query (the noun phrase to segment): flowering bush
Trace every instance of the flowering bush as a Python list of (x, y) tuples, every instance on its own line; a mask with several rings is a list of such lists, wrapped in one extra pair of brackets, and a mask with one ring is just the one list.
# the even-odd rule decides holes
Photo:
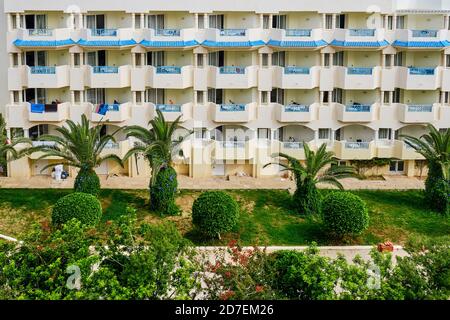
[(178, 185), (177, 180), (177, 175), (175, 170), (171, 167), (167, 167), (161, 169), (158, 173), (154, 186), (150, 188), (150, 201), (152, 210), (156, 211), (163, 215), (177, 215), (180, 211), (175, 202), (175, 197), (177, 190)]

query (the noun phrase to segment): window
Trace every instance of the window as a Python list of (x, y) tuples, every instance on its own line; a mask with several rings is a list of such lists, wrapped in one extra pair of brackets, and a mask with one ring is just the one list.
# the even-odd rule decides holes
[(44, 51), (29, 51), (25, 52), (25, 64), (28, 66), (46, 66), (47, 64), (47, 53)]
[(329, 53), (325, 53), (324, 56), (324, 66), (326, 67), (330, 67), (330, 61), (331, 63), (330, 55)]
[[(444, 101), (440, 101), (440, 103), (447, 104), (449, 104), (450, 103), (449, 99), (450, 101), (449, 97), (450, 99), (450, 92), (443, 92)], [(441, 100), (441, 96), (440, 94), (440, 98)]]
[(43, 14), (31, 14), (29, 15), (25, 15), (25, 28), (28, 29), (47, 29), (47, 16)]
[(159, 14), (155, 15), (147, 15), (147, 24), (148, 28), (153, 29), (163, 29), (165, 28), (165, 24), (164, 15), (162, 14)]
[(149, 102), (155, 104), (164, 104), (165, 102), (165, 93), (164, 89), (158, 89), (152, 88), (146, 90), (146, 102)]
[(142, 98), (141, 91), (137, 91), (133, 94), (135, 94), (136, 104), (141, 104), (142, 102)]
[(344, 64), (344, 53), (345, 52), (342, 51), (334, 53), (333, 58), (333, 65), (336, 66), (343, 66)]
[(195, 139), (206, 139), (207, 137), (207, 128), (194, 128), (194, 135)]
[(30, 103), (45, 104), (46, 102), (46, 89), (42, 88), (30, 88), (23, 91), (25, 96), (25, 101)]
[(270, 140), (271, 136), (271, 130), (268, 128), (258, 128), (257, 135), (258, 135), (258, 139), (266, 139)]
[(273, 103), (277, 103), (283, 105), (284, 105), (284, 90), (279, 88), (275, 88), (271, 91), (271, 95), (270, 102)]
[(267, 53), (263, 53), (262, 56), (262, 60), (261, 62), (263, 67), (268, 67), (269, 65), (269, 55)]
[(284, 51), (280, 51), (282, 52), (276, 52), (272, 54), (272, 65), (277, 66), (285, 67), (286, 55)]
[(86, 92), (86, 101), (95, 105), (98, 104), (105, 103), (105, 89), (103, 88), (94, 88), (92, 89), (87, 89)]
[(392, 55), (388, 54), (383, 56), (385, 57), (385, 67), (391, 67), (392, 65)]
[(387, 25), (385, 24), (386, 22), (386, 20), (383, 21), (384, 25), (383, 26), (384, 28), (389, 30), (393, 30), (393, 16), (389, 15), (391, 16), (387, 16)]
[(318, 138), (321, 140), (326, 140), (330, 139), (330, 129), (328, 128), (319, 128), (318, 133)]
[(202, 54), (198, 54), (196, 55), (197, 57), (197, 67), (204, 67), (204, 55)]
[(390, 102), (390, 92), (386, 91), (384, 91), (382, 92), (383, 96), (383, 103), (385, 104), (389, 104)]
[(196, 91), (196, 96), (197, 104), (203, 105), (204, 103), (204, 92), (202, 91)]
[(151, 52), (147, 52), (147, 57), (146, 61), (147, 65), (156, 67), (165, 65), (165, 52), (163, 51), (153, 51)]
[(10, 128), (10, 135), (12, 139), (20, 138), (24, 137), (24, 129), (22, 128)]
[(450, 66), (450, 55), (446, 54), (448, 55), (445, 55), (445, 67), (449, 68)]
[(391, 128), (380, 128), (378, 131), (378, 139), (383, 140), (389, 140), (391, 136), (392, 130)]
[(34, 141), (38, 139), (41, 135), (48, 134), (48, 125), (46, 124), (41, 124), (30, 128), (29, 131), (29, 138)]
[(215, 89), (212, 88), (208, 89), (208, 102), (211, 102), (217, 104), (223, 104), (223, 89)]
[(81, 92), (79, 91), (74, 91), (74, 103), (80, 103), (81, 101)]
[(396, 28), (399, 29), (405, 29), (405, 16), (397, 16), (396, 24)]
[(80, 66), (81, 64), (81, 54), (79, 53), (75, 53), (74, 56), (74, 66)]
[(260, 92), (261, 96), (261, 104), (267, 104), (268, 102), (268, 97), (270, 93), (269, 91), (262, 91)]
[(404, 62), (403, 56), (403, 52), (398, 52), (398, 53), (394, 55), (394, 66), (403, 66), (403, 60)]
[(97, 14), (99, 15), (87, 15), (86, 18), (86, 27), (89, 29), (105, 29), (106, 27), (105, 19), (105, 15), (101, 14)]
[(224, 51), (218, 51), (214, 52), (210, 52), (208, 55), (208, 63), (210, 66), (223, 67), (224, 65)]
[(333, 24), (332, 26), (333, 18), (332, 14), (326, 14), (325, 19), (325, 29), (333, 29)]
[(215, 15), (209, 15), (209, 28), (222, 29), (224, 29), (224, 15), (222, 14), (217, 14)]
[(18, 60), (19, 54), (17, 53), (13, 53), (12, 56), (12, 67), (14, 67), (18, 66)]
[(404, 161), (391, 161), (390, 163), (389, 170), (390, 172), (395, 173), (402, 173), (404, 170)]
[(107, 57), (106, 55), (106, 51), (104, 50), (99, 50), (97, 51), (87, 52), (87, 64), (91, 66), (106, 66)]
[(400, 88), (396, 88), (393, 93), (393, 103), (400, 103), (401, 99), (401, 92)]
[(336, 15), (336, 28), (341, 29), (345, 29), (346, 27), (346, 15), (344, 14), (340, 14)]
[(443, 17), (447, 20), (447, 29), (450, 30), (450, 16), (445, 16), (447, 17)]
[(286, 23), (286, 15), (273, 15), (272, 26), (272, 28), (282, 29), (286, 29), (287, 24)]
[(13, 91), (13, 103), (18, 103), (19, 101), (19, 93), (20, 95), (19, 91)]
[(323, 99), (322, 103), (328, 103), (329, 101), (329, 93), (328, 91), (324, 91), (323, 94)]
[(339, 88), (335, 88), (333, 91), (332, 100), (333, 102), (342, 104), (343, 98), (343, 90)]
[(263, 15), (263, 29), (269, 29), (270, 21), (270, 16), (268, 15)]
[(201, 14), (199, 14), (198, 17), (198, 28), (200, 29), (204, 29), (205, 27), (205, 15)]

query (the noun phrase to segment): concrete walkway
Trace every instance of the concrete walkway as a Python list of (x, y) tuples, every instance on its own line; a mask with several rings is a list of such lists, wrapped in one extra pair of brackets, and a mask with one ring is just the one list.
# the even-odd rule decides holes
[[(179, 188), (196, 190), (215, 189), (287, 189), (294, 190), (295, 186), (294, 182), (290, 180), (277, 177), (271, 178), (263, 178), (257, 179), (249, 177), (232, 177), (228, 180), (222, 177), (202, 178), (192, 178), (184, 176), (178, 176)], [(393, 190), (424, 189), (424, 180), (402, 176), (385, 176), (385, 180), (360, 180), (352, 178), (341, 179), (345, 189), (354, 190), (360, 189), (381, 190)], [(0, 178), (0, 188), (73, 188), (73, 178), (58, 182), (46, 176), (35, 176), (27, 179), (10, 178), (6, 177)], [(102, 188), (111, 189), (148, 189), (149, 178), (135, 178), (112, 176), (114, 177), (100, 176)], [(320, 185), (321, 188), (329, 188), (329, 185)]]

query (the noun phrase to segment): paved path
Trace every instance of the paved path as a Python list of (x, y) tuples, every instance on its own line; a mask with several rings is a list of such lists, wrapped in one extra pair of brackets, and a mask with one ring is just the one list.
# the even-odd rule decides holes
[[(191, 178), (184, 176), (179, 176), (179, 189), (186, 189), (200, 190), (211, 189), (289, 189), (294, 190), (295, 186), (292, 180), (280, 178), (263, 178), (257, 179), (249, 177), (232, 177), (228, 180), (224, 178), (215, 177), (209, 178)], [(411, 178), (403, 176), (386, 176), (384, 180), (360, 180), (352, 178), (341, 179), (345, 189), (356, 190), (356, 189), (389, 190), (424, 189), (424, 181), (416, 178)], [(73, 179), (58, 182), (46, 176), (35, 176), (28, 179), (8, 178), (4, 177), (0, 178), (0, 188), (73, 188)], [(149, 181), (147, 178), (110, 177), (102, 176), (100, 178), (102, 187), (109, 189), (147, 189)], [(321, 185), (320, 188), (329, 188), (329, 185)]]

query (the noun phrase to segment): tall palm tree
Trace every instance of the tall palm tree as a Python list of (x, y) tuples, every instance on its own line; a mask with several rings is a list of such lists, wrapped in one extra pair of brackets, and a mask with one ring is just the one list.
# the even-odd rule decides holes
[(81, 123), (76, 123), (71, 120), (67, 120), (65, 126), (55, 129), (60, 135), (53, 135), (49, 134), (40, 136), (38, 140), (54, 142), (54, 145), (41, 145), (32, 147), (27, 150), (31, 153), (38, 152), (44, 153), (37, 159), (45, 159), (51, 157), (57, 157), (61, 160), (57, 163), (53, 163), (45, 166), (42, 170), (57, 164), (62, 164), (80, 169), (75, 181), (74, 186), (75, 191), (97, 194), (100, 188), (100, 183), (97, 175), (94, 170), (98, 166), (105, 161), (111, 160), (123, 166), (122, 160), (118, 156), (113, 154), (101, 155), (108, 143), (116, 141), (114, 137), (118, 130), (111, 134), (102, 135), (101, 132), (102, 125), (90, 127), (88, 118), (83, 114), (81, 118)]
[(445, 214), (450, 213), (450, 129), (441, 132), (432, 125), (427, 125), (428, 133), (424, 134), (419, 138), (407, 135), (401, 135), (404, 139), (405, 143), (413, 148), (427, 160), (429, 169), (427, 179), (425, 183), (425, 199), (427, 204), (437, 211)]
[(185, 137), (181, 137), (175, 141), (173, 138), (175, 130), (179, 127), (181, 116), (170, 123), (166, 121), (163, 114), (160, 110), (156, 110), (157, 116), (149, 122), (149, 128), (145, 128), (140, 126), (130, 126), (125, 129), (127, 137), (134, 137), (137, 141), (132, 149), (130, 149), (124, 157), (123, 162), (133, 155), (143, 155), (148, 161), (150, 165), (152, 173), (150, 183), (150, 187), (154, 186), (158, 173), (162, 167), (172, 165), (173, 154), (177, 147), (183, 142)]
[(280, 165), (283, 168), (282, 171), (291, 171), (294, 175), (297, 188), (294, 194), (294, 201), (298, 211), (301, 213), (320, 213), (320, 196), (317, 189), (317, 183), (327, 183), (343, 189), (342, 185), (339, 181), (339, 179), (347, 177), (355, 176), (355, 171), (353, 167), (347, 166), (338, 166), (333, 152), (326, 151), (326, 144), (322, 144), (316, 152), (310, 149), (307, 143), (303, 143), (305, 156), (304, 164), (297, 159), (283, 153), (274, 154), (273, 157), (283, 158), (287, 160), (287, 164), (281, 163), (268, 163), (264, 167), (274, 164)]

